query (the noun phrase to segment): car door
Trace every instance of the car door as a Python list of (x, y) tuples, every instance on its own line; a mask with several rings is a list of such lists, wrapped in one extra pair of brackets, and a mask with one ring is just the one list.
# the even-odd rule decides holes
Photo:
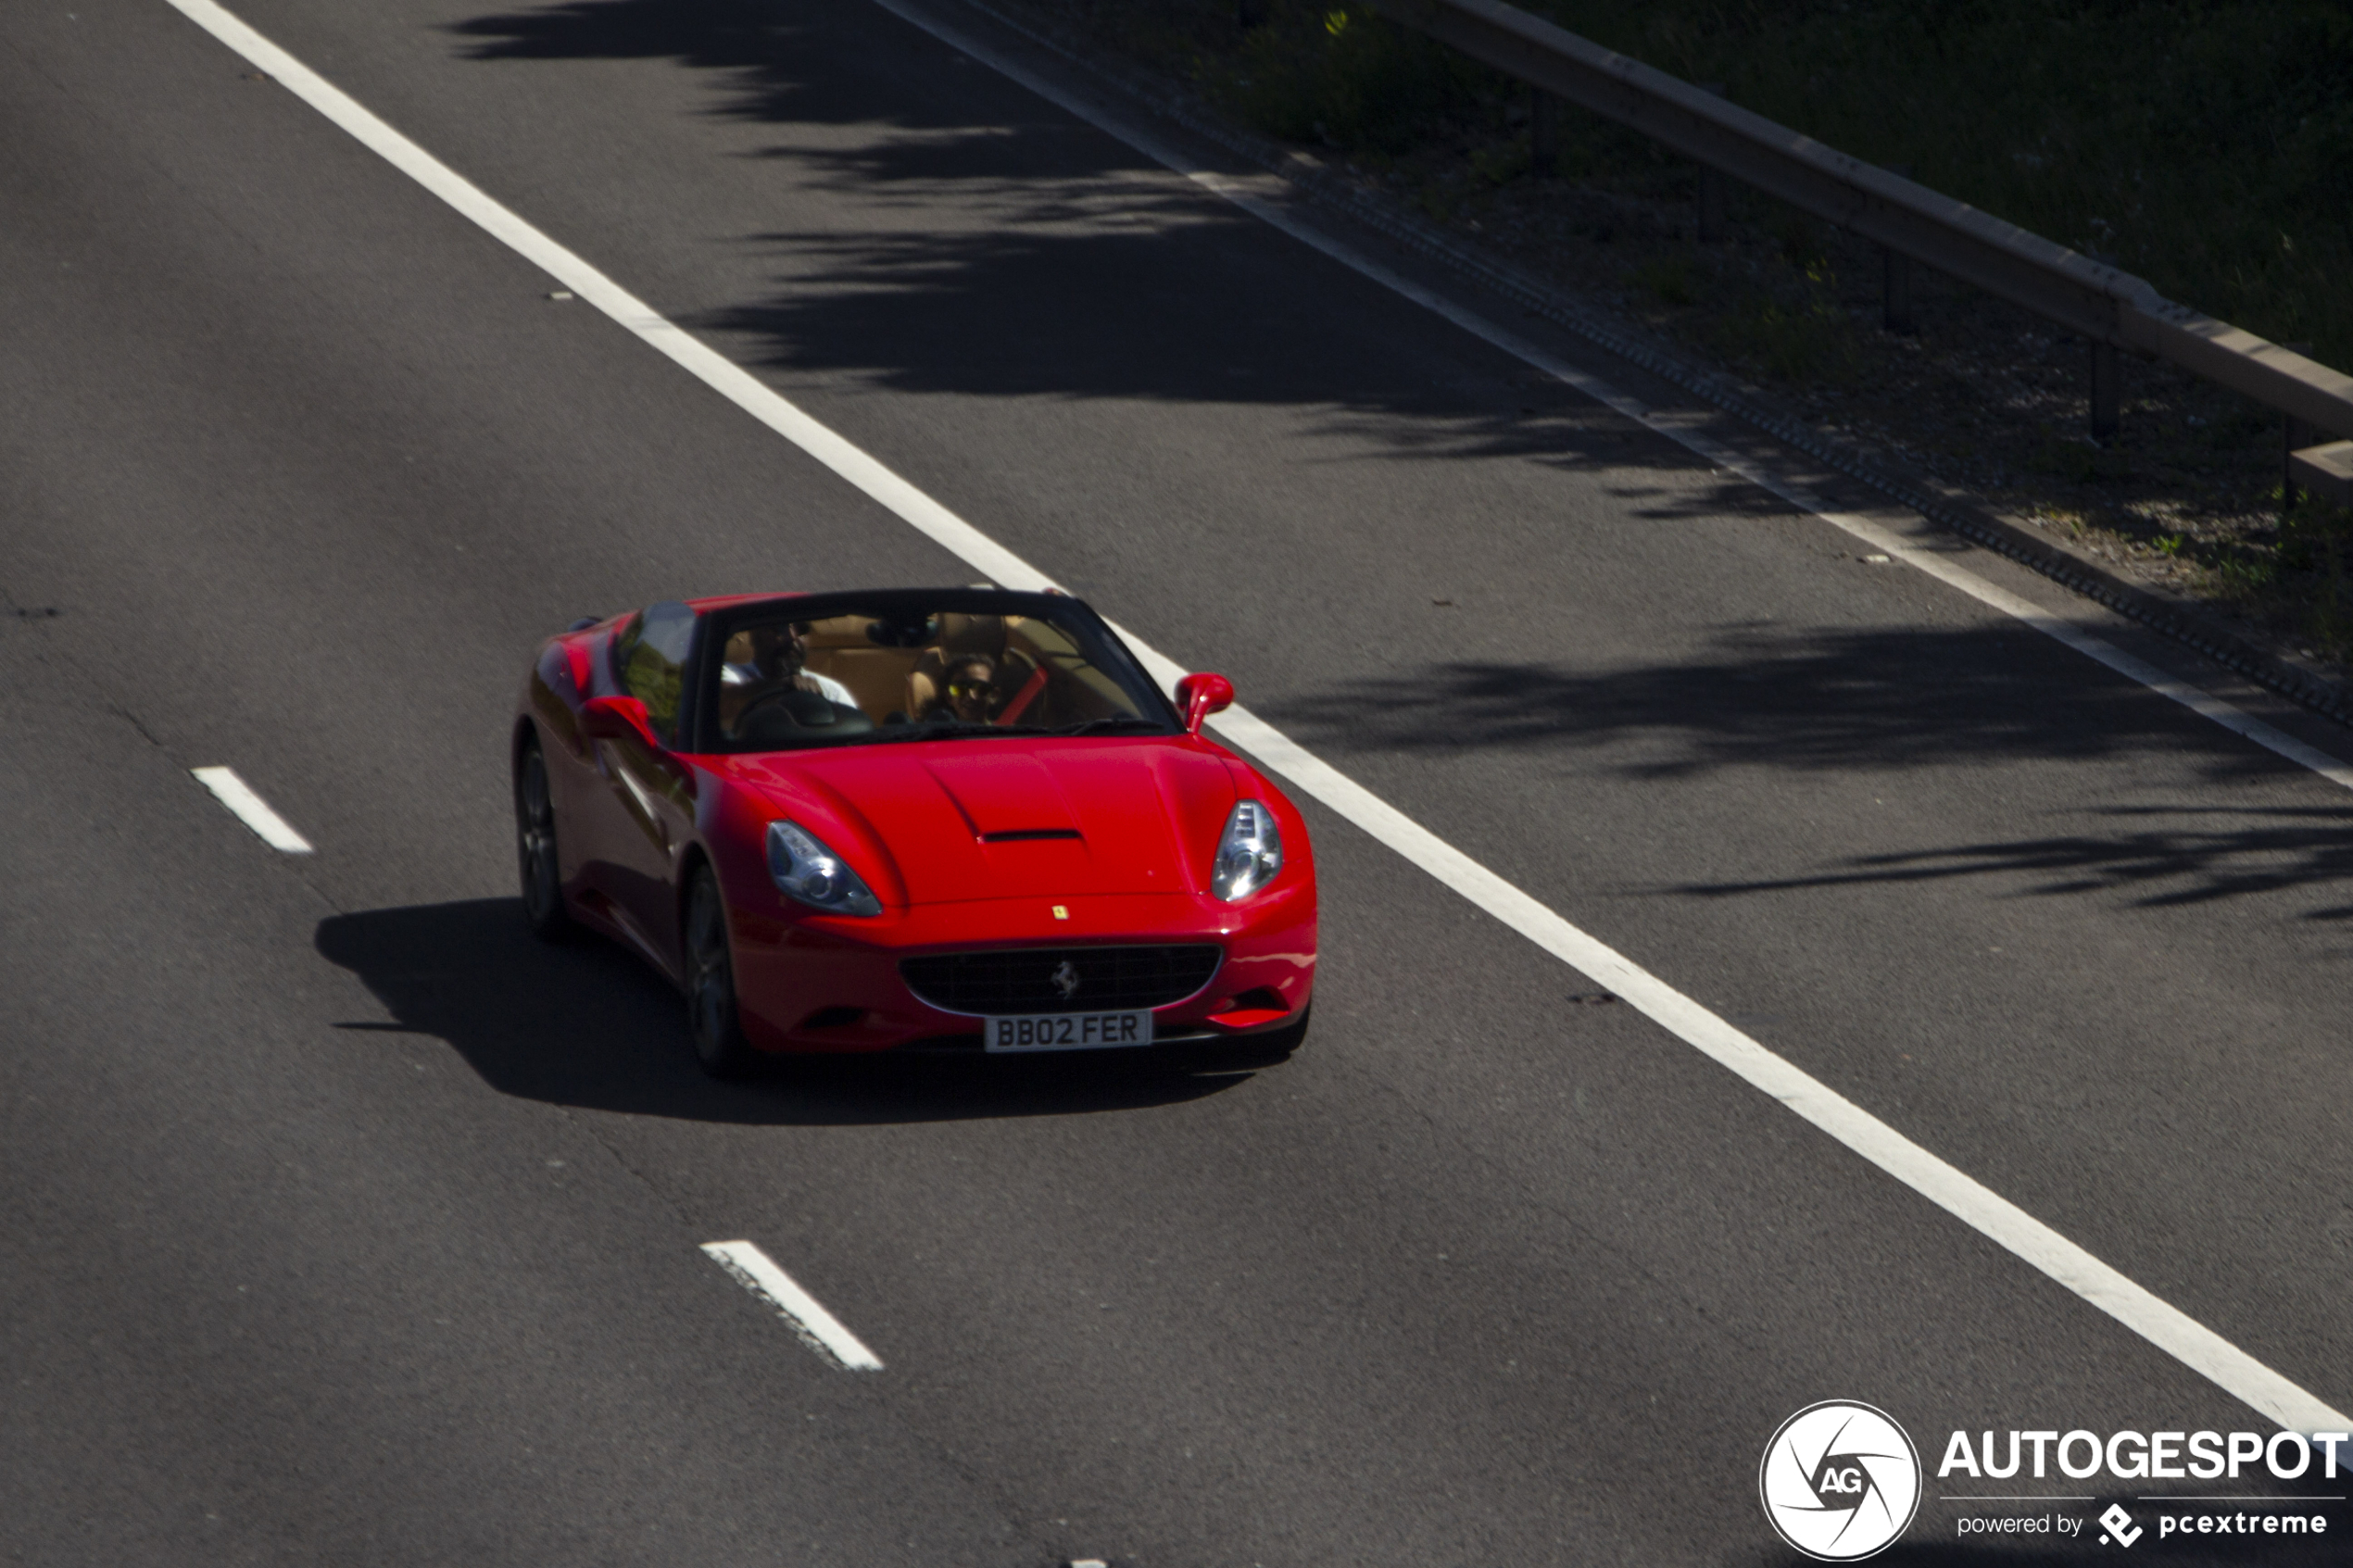
[(675, 975), (680, 964), (675, 871), (694, 822), (693, 771), (675, 756), (698, 619), (689, 606), (670, 602), (651, 607), (632, 621), (612, 645), (612, 677), (621, 695), (636, 698), (646, 706), (647, 732), (631, 728), (594, 742), (606, 797), (594, 837), (598, 883), (623, 927), (664, 967)]

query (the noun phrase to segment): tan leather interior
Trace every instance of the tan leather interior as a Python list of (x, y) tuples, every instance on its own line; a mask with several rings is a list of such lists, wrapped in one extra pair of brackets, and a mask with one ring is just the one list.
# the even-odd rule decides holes
[[(879, 722), (895, 712), (917, 719), (940, 703), (946, 670), (961, 657), (980, 653), (995, 665), (994, 683), (1009, 705), (1040, 668), (1049, 678), (1019, 715), (1022, 723), (1053, 725), (1082, 721), (1128, 710), (1114, 683), (1094, 669), (1051, 623), (994, 615), (944, 614), (936, 642), (921, 649), (877, 646), (866, 636), (867, 617), (845, 615), (812, 623), (805, 636), (807, 670), (842, 683), (869, 717)], [(728, 662), (744, 663), (753, 657), (749, 631), (731, 636), (724, 654)]]
[(1015, 620), (1012, 633), (1037, 665), (1048, 671), (1049, 682), (1035, 709), (1023, 715), (1024, 721), (1050, 724), (1071, 724), (1128, 712), (1128, 703), (1114, 681), (1082, 657), (1076, 646), (1050, 622)]
[(920, 650), (876, 646), (866, 635), (867, 618), (849, 615), (813, 623), (804, 639), (807, 648), (806, 670), (837, 680), (849, 689), (862, 710), (876, 722), (902, 708), (910, 671), (916, 663)]

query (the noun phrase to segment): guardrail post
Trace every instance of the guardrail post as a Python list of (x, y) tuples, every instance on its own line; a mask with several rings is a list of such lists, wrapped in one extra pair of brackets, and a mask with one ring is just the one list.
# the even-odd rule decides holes
[(1883, 272), (1883, 327), (1888, 332), (1908, 335), (1917, 331), (1911, 299), (1911, 258), (1900, 253), (1882, 246), (1881, 255)]
[[(2299, 446), (2299, 437), (2308, 433), (2293, 415), (2284, 413), (2283, 483), (2281, 489), (2280, 515), (2284, 522), (2293, 508), (2297, 488), (2296, 454)], [(2309, 356), (2313, 349), (2310, 343), (2286, 343), (2280, 345), (2293, 353)]]
[(1555, 171), (1558, 152), (1559, 98), (1532, 83), (1529, 89), (1530, 166), (1539, 174), (1549, 175)]
[[(1712, 165), (1701, 164), (1699, 171), (1695, 232), (1697, 240), (1705, 245), (1720, 241), (1724, 236), (1723, 200), (1723, 177)], [(1726, 85), (1720, 82), (1697, 83), (1701, 91), (1721, 98), (1726, 94)]]
[[(1892, 333), (1910, 335), (1917, 330), (1912, 306), (1910, 257), (1882, 245), (1881, 251), (1882, 265), (1882, 322), (1884, 330)], [(1890, 171), (1906, 179), (1912, 176), (1915, 167), (1908, 162), (1889, 165)]]
[(2294, 451), (2289, 458), (2289, 491), (2302, 496), (2311, 496), (2339, 507), (2353, 505), (2353, 440), (2338, 440)]
[(2284, 418), (2283, 476), (2279, 511), (2281, 520), (2284, 523), (2293, 510), (2297, 489), (2296, 458), (2301, 428), (2294, 417), (2290, 415)]
[(2091, 379), (2090, 419), (2091, 434), (2096, 439), (2103, 440), (2115, 436), (2119, 429), (2120, 410), (2120, 368), (2115, 345), (2095, 340), (2090, 347), (2090, 375)]
[(1696, 236), (1701, 243), (1714, 243), (1723, 239), (1723, 229), (1721, 176), (1713, 168), (1703, 166), (1700, 171), (1697, 204)]

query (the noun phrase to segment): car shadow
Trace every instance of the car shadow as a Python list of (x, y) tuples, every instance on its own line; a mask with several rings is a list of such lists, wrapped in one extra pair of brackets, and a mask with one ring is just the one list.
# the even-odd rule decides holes
[(721, 1084), (705, 1077), (693, 1059), (675, 991), (632, 955), (594, 937), (551, 946), (531, 936), (517, 898), (397, 907), (331, 917), (318, 925), (314, 942), (321, 955), (357, 974), (390, 1012), (391, 1022), (349, 1022), (336, 1026), (358, 1035), (392, 1032), (446, 1040), (497, 1092), (569, 1107), (709, 1122), (783, 1125), (875, 1124), (1115, 1111), (1175, 1104), (1212, 1096), (1249, 1076), (1245, 1071), (1206, 1071), (1162, 1057), (776, 1059), (742, 1082)]

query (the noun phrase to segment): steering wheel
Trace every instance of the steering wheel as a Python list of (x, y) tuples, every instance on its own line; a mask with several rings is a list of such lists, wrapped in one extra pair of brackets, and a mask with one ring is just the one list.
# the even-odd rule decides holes
[(738, 737), (744, 735), (754, 714), (783, 704), (783, 713), (796, 729), (822, 730), (840, 726), (847, 734), (863, 726), (864, 714), (856, 709), (844, 709), (823, 696), (786, 682), (749, 698), (737, 711), (732, 727)]

